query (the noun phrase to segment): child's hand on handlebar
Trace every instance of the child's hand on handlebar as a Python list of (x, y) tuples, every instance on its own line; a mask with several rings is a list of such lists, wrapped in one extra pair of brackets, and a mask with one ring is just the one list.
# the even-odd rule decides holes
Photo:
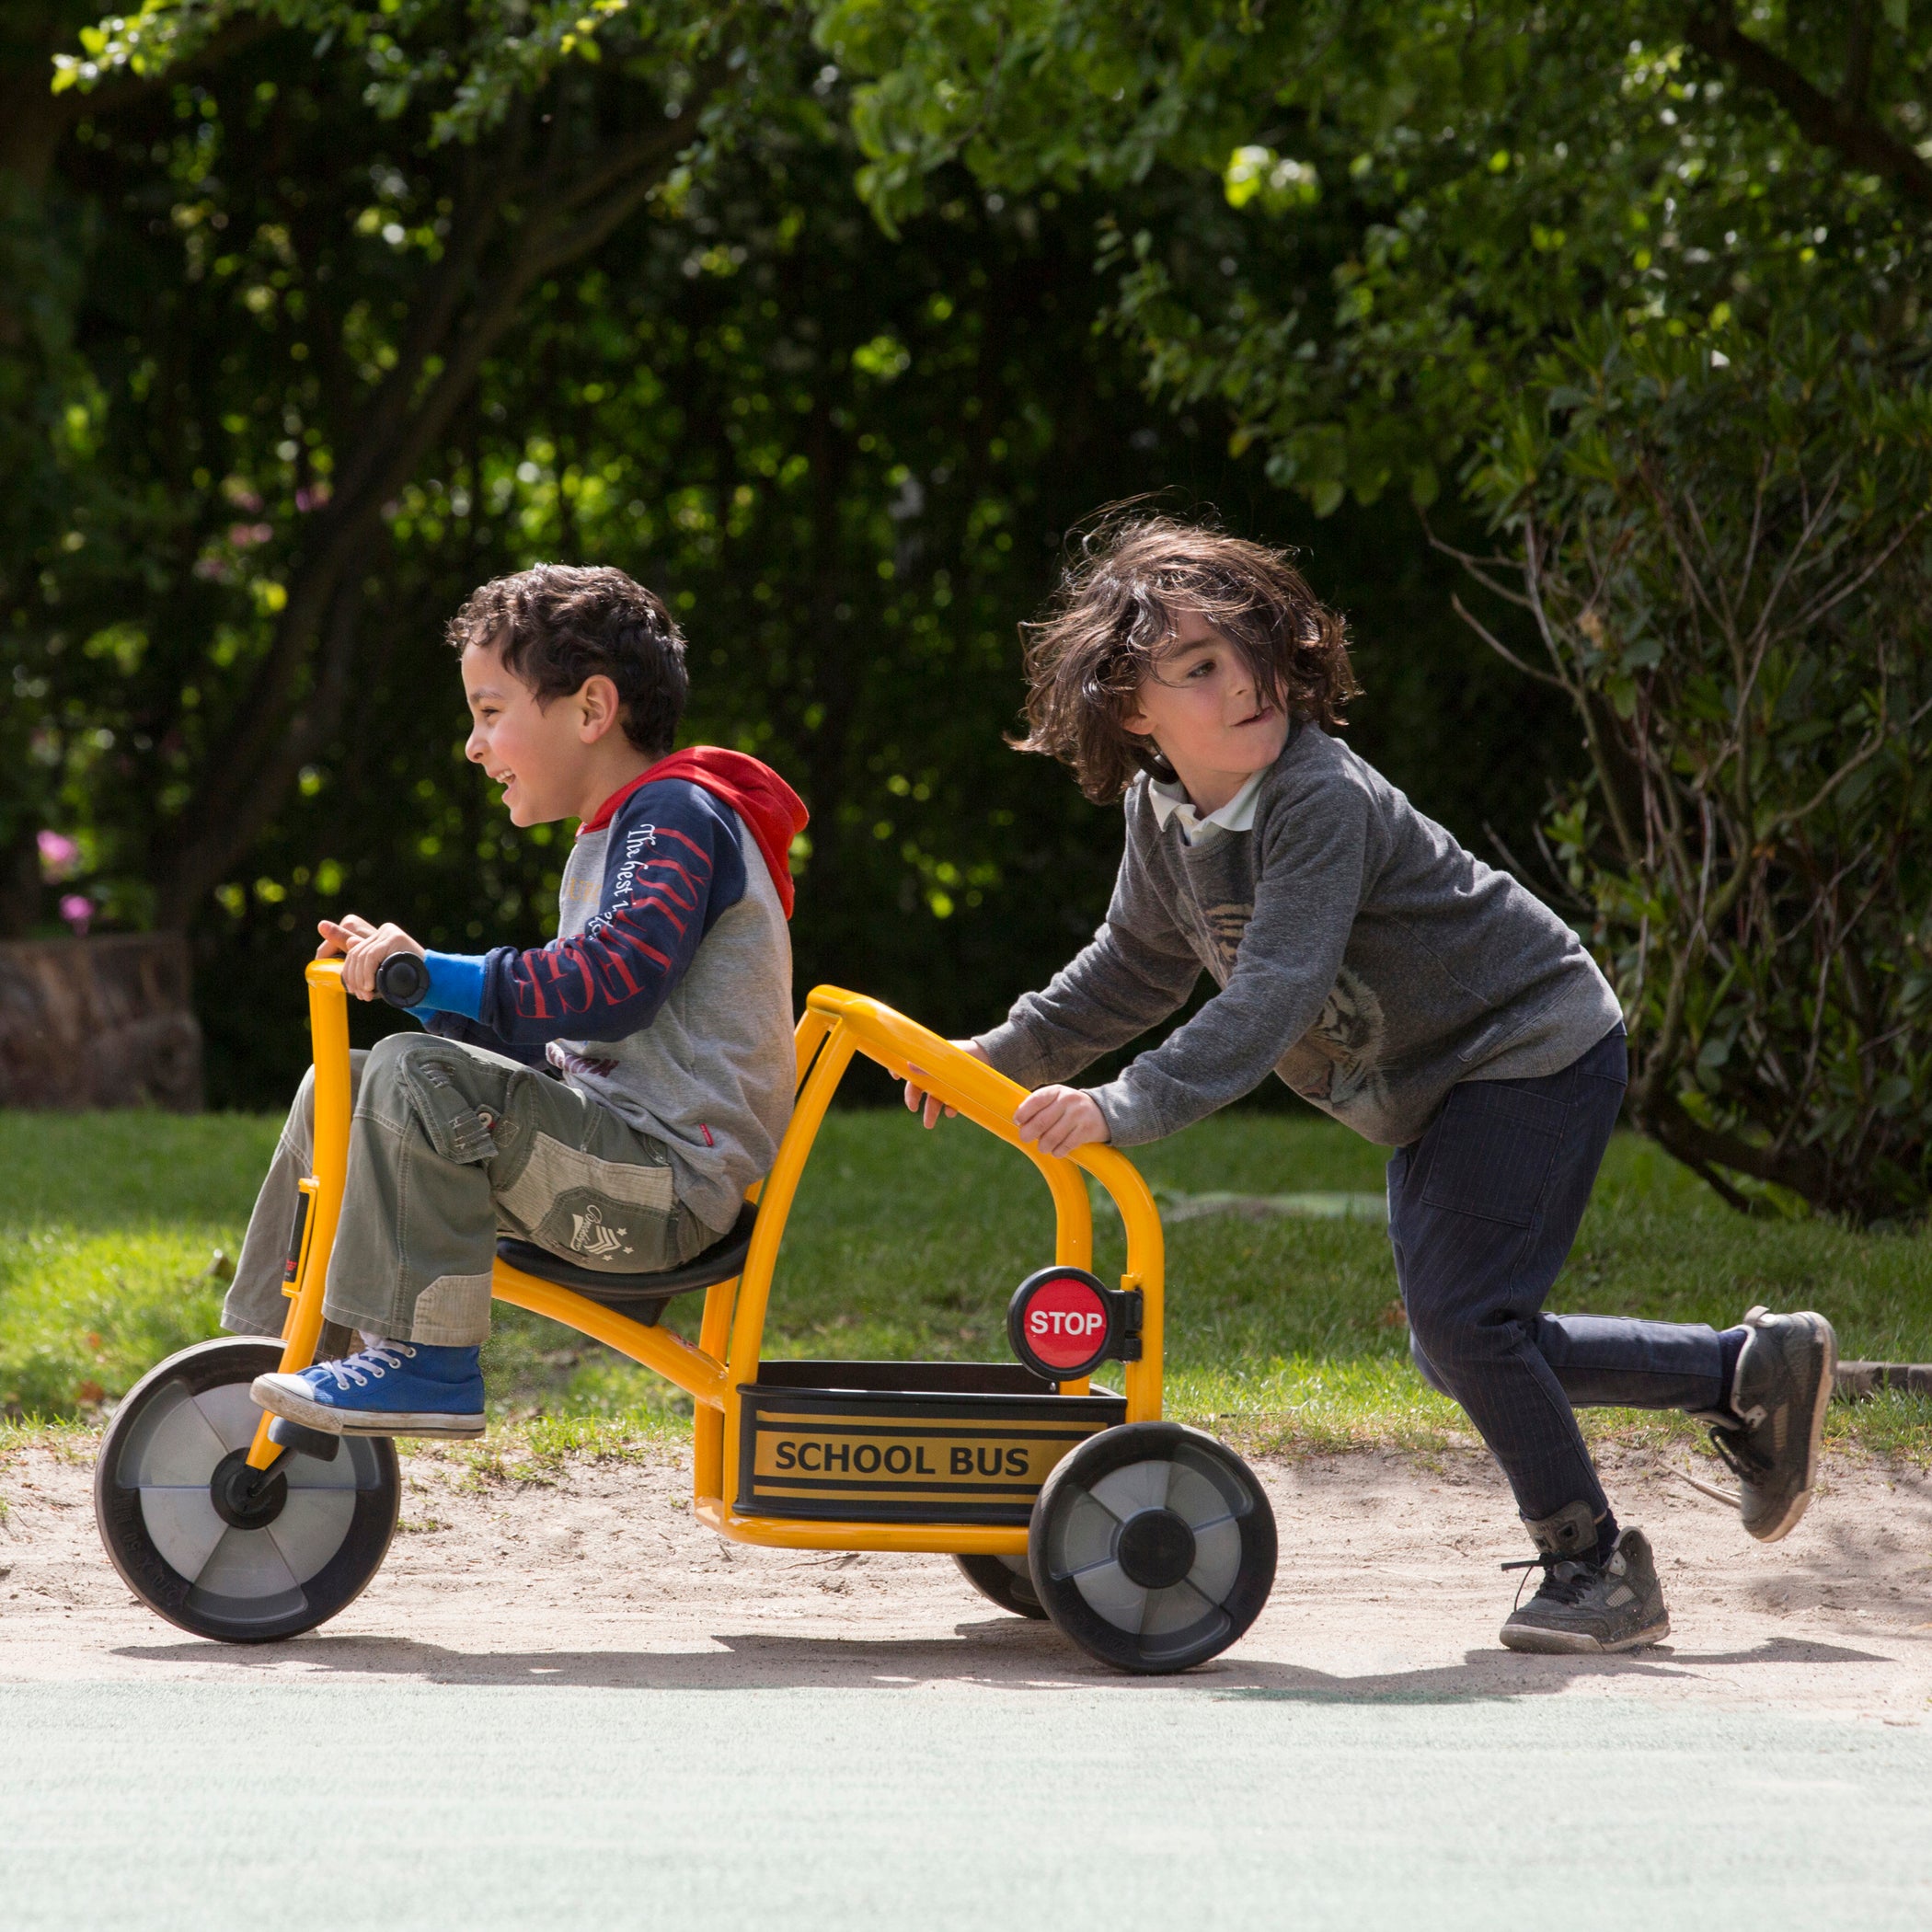
[(317, 957), (344, 957), (343, 981), (345, 991), (364, 1001), (376, 999), (375, 974), (383, 960), (397, 952), (409, 952), (422, 959), (425, 949), (400, 927), (389, 923), (378, 927), (360, 916), (350, 913), (338, 921), (325, 919), (317, 922), (323, 943), (317, 948)]
[[(924, 1108), (923, 1125), (927, 1129), (934, 1128), (943, 1112), (947, 1118), (956, 1116), (957, 1110), (927, 1093), (918, 1083), (924, 1077), (923, 1071), (915, 1066), (909, 1066), (909, 1076), (904, 1085), (904, 1098), (907, 1109), (916, 1113)], [(983, 1052), (972, 1041), (958, 1041), (951, 1043), (983, 1064), (990, 1064)]]
[(1110, 1137), (1107, 1121), (1087, 1092), (1064, 1086), (1047, 1086), (1033, 1092), (1020, 1104), (1014, 1117), (1023, 1141), (1037, 1142), (1042, 1153), (1064, 1156), (1086, 1144), (1107, 1143)]

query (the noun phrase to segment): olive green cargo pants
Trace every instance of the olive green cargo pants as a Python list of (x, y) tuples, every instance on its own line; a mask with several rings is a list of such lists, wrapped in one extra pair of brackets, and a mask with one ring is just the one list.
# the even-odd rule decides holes
[[(664, 1145), (566, 1084), (497, 1053), (423, 1033), (397, 1033), (351, 1057), (354, 1109), (343, 1207), (327, 1277), (326, 1317), (368, 1333), (428, 1345), (477, 1345), (488, 1338), (494, 1245), (500, 1232), (535, 1242), (579, 1265), (625, 1274), (678, 1267), (719, 1236), (678, 1201)], [(288, 1308), (281, 1291), (300, 1179), (313, 1171), (313, 1072), (298, 1092), (256, 1205), (222, 1315), (233, 1332), (279, 1335)]]

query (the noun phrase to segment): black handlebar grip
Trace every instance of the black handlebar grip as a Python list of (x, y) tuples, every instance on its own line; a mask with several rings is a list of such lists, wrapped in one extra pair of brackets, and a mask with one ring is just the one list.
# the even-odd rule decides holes
[(394, 953), (381, 962), (376, 974), (376, 990), (388, 1004), (400, 1008), (412, 1008), (423, 999), (430, 988), (430, 974), (425, 960), (412, 953)]

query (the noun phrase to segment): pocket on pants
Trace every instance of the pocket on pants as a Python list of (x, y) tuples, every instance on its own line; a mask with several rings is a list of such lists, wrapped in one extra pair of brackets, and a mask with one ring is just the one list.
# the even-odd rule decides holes
[(415, 1113), (432, 1146), (445, 1159), (462, 1165), (483, 1164), (495, 1159), (499, 1151), (493, 1131), (496, 1122), (491, 1113), (476, 1106), (448, 1067), (431, 1054), (415, 1053), (403, 1062), (402, 1075), (414, 1104)]
[(1564, 1104), (1516, 1083), (1471, 1081), (1455, 1087), (1428, 1133), (1428, 1167), (1421, 1199), (1425, 1206), (1525, 1228), (1535, 1219), (1560, 1143), (1567, 1110)]
[(622, 1273), (652, 1272), (675, 1264), (680, 1259), (675, 1226), (678, 1212), (660, 1213), (586, 1189), (571, 1189), (558, 1198), (534, 1232), (536, 1243), (550, 1252), (568, 1257), (584, 1266)]
[(661, 1164), (606, 1160), (538, 1132), (521, 1174), (497, 1196), (502, 1215), (543, 1248), (592, 1267), (620, 1272), (654, 1271), (686, 1259), (680, 1250), (682, 1224), (687, 1218), (676, 1201), (671, 1170)]

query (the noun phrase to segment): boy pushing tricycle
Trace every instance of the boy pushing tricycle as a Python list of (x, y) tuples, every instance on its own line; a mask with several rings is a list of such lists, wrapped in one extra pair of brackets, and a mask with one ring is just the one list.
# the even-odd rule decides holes
[[(1387, 1167), (1389, 1230), (1417, 1369), (1466, 1410), (1508, 1478), (1544, 1573), (1539, 1590), (1505, 1621), (1501, 1641), (1521, 1651), (1616, 1651), (1657, 1643), (1670, 1626), (1649, 1540), (1617, 1522), (1577, 1428), (1576, 1405), (1681, 1409), (1701, 1418), (1740, 1479), (1743, 1527), (1765, 1542), (1788, 1534), (1811, 1498), (1836, 1344), (1823, 1316), (1752, 1310), (1731, 1329), (1545, 1312), (1543, 1303), (1570, 1250), (1625, 1091), (1626, 1028), (1614, 993), (1569, 927), (1518, 883), (1476, 859), (1335, 736), (1355, 685), (1343, 629), (1280, 552), (1158, 516), (1119, 520), (1087, 546), (1028, 650), (1029, 732), (1018, 747), (1062, 759), (1096, 803), (1124, 796), (1126, 843), (1109, 912), (1090, 945), (969, 1050), (1032, 1091), (1015, 1120), (1047, 1154), (1153, 1142), (1249, 1093), (1271, 1072), (1327, 1114), (1393, 1150)], [(1085, 1091), (1062, 1083), (1178, 1011), (1205, 969), (1219, 988), (1196, 1014), (1111, 1081)], [(937, 1118), (914, 1075), (905, 1099)]]

